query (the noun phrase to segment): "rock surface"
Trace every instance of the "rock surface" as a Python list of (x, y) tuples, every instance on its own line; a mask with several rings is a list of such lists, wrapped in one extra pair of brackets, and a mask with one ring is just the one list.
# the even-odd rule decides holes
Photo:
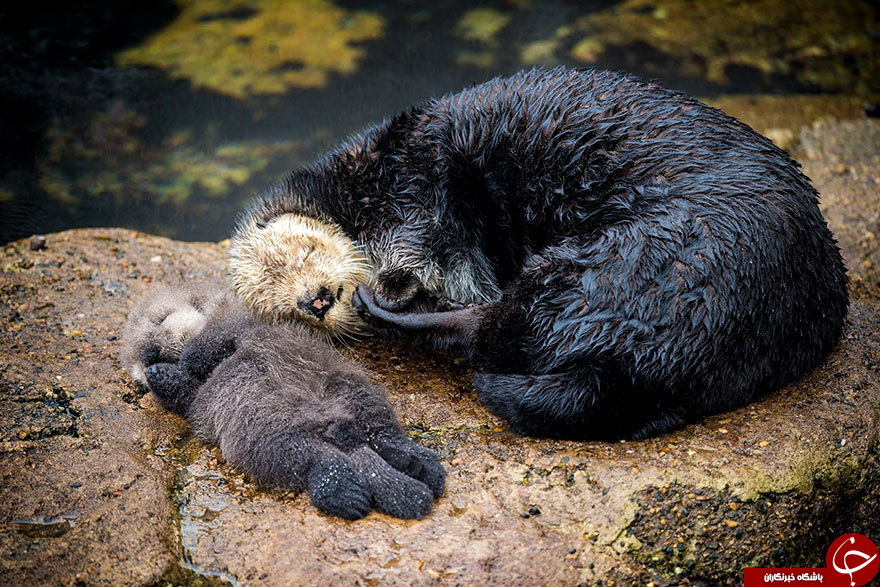
[(32, 251), (28, 239), (5, 245), (0, 257), (0, 583), (154, 584), (158, 583), (375, 584), (583, 583), (739, 584), (744, 566), (823, 566), (827, 544), (846, 530), (880, 538), (880, 276), (877, 257), (880, 124), (864, 120), (811, 126), (789, 137), (824, 198), (825, 212), (852, 269), (852, 307), (843, 340), (821, 367), (795, 384), (752, 405), (647, 441), (614, 443), (553, 441), (517, 437), (481, 406), (471, 391), (469, 367), (452, 358), (380, 340), (363, 340), (342, 352), (365, 366), (390, 392), (391, 401), (414, 439), (438, 451), (448, 472), (448, 490), (427, 520), (403, 521), (374, 513), (359, 522), (346, 522), (319, 514), (304, 496), (262, 489), (223, 462), (218, 450), (188, 438), (184, 421), (163, 412), (117, 365), (118, 336), (132, 303), (153, 285), (223, 279), (224, 248), (217, 244), (182, 243), (125, 230), (87, 229), (48, 235), (45, 249)]

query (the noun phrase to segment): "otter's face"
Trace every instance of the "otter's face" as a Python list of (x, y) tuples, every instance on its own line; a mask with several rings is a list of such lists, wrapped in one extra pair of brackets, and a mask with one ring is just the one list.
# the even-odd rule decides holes
[(230, 249), (230, 269), (238, 296), (259, 316), (269, 322), (276, 322), (297, 319), (336, 337), (352, 336), (364, 331), (365, 327), (350, 304), (355, 287), (367, 281), (369, 274), (367, 262), (354, 243), (336, 227), (311, 218), (293, 214), (284, 214), (264, 223), (253, 220), (234, 237)]

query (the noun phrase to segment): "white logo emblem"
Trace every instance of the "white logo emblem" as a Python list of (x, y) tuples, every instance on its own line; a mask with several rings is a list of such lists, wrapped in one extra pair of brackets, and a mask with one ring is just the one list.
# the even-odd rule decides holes
[[(849, 574), (851, 581), (851, 586), (856, 586), (852, 575), (864, 568), (877, 558), (877, 554), (870, 556), (863, 552), (856, 550), (849, 550), (845, 552), (842, 557), (843, 568), (839, 567), (837, 563), (838, 558), (838, 554), (843, 546), (848, 543), (854, 544), (856, 537), (851, 537), (839, 545), (832, 558), (832, 564), (834, 569), (841, 574)], [(862, 564), (855, 567), (848, 567), (847, 557), (853, 556), (863, 560)]]

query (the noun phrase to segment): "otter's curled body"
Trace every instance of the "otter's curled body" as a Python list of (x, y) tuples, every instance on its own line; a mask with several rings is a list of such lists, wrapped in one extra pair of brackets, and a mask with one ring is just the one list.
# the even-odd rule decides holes
[[(466, 353), (480, 371), (474, 384), (483, 401), (522, 433), (583, 438), (635, 438), (666, 430), (715, 412), (733, 408), (798, 378), (829, 352), (840, 335), (848, 304), (845, 269), (838, 249), (817, 207), (818, 194), (790, 157), (752, 129), (717, 110), (653, 83), (620, 73), (559, 69), (523, 72), (425, 102), (358, 135), (312, 167), (296, 172), (257, 201), (240, 222), (234, 241), (275, 218), (289, 214), (315, 218), (340, 229), (359, 245), (375, 272), (369, 285), (358, 289), (350, 303), (376, 327), (413, 335)], [(447, 305), (435, 305), (438, 296), (466, 303)]]
[(403, 518), (421, 518), (430, 511), (434, 497), (442, 494), (445, 474), (434, 453), (410, 441), (400, 428), (382, 390), (369, 383), (363, 374), (302, 324), (269, 325), (257, 320), (227, 291), (197, 287), (159, 289), (140, 302), (132, 311), (123, 339), (122, 362), (155, 394), (165, 408), (186, 417), (198, 438), (217, 444), (226, 460), (265, 485), (308, 491), (313, 503), (324, 512), (350, 519), (363, 517), (372, 508)]

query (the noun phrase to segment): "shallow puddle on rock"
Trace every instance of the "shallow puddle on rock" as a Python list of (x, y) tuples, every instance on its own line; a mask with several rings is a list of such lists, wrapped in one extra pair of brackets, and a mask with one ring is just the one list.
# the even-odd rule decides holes
[(18, 532), (27, 536), (36, 538), (47, 537), (57, 537), (63, 535), (76, 525), (76, 514), (72, 513), (66, 513), (59, 516), (47, 516), (35, 519), (16, 519), (11, 522), (11, 526)]

